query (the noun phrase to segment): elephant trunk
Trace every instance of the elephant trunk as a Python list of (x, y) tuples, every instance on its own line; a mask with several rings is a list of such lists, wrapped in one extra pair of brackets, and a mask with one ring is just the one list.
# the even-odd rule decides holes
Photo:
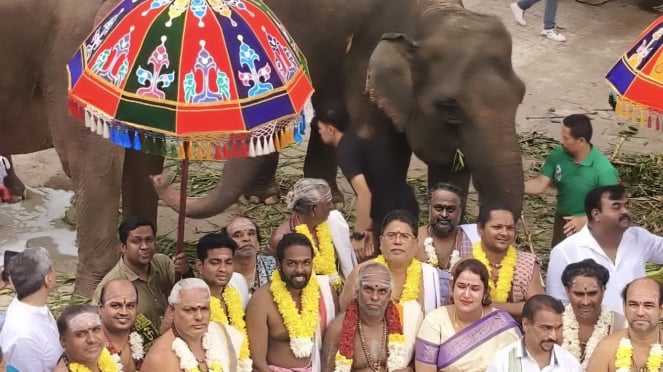
[[(202, 197), (190, 197), (186, 199), (185, 216), (192, 218), (206, 218), (214, 216), (222, 212), (233, 204), (238, 198), (256, 178), (264, 162), (269, 161), (270, 156), (261, 156), (254, 158), (243, 158), (228, 160), (223, 169), (222, 174), (215, 188), (210, 191)], [(160, 197), (165, 203), (176, 211), (180, 212), (180, 198), (179, 191), (169, 187), (161, 190), (157, 187), (158, 192)]]
[[(515, 130), (514, 117), (508, 113), (489, 110), (480, 110), (476, 118), (477, 126), (467, 133), (462, 151), (471, 170), (474, 184), (479, 194), (480, 204), (497, 203), (509, 208), (514, 214), (514, 218), (518, 219), (522, 210), (524, 190), (524, 178), (522, 164), (521, 151)], [(490, 130), (490, 135), (478, 132)]]

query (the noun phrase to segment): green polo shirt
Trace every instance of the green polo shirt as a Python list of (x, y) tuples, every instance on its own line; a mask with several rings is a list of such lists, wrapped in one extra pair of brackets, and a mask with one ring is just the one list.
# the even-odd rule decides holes
[(540, 173), (552, 179), (557, 189), (557, 214), (563, 216), (578, 216), (585, 215), (584, 206), (584, 200), (589, 191), (599, 186), (614, 185), (618, 183), (618, 172), (606, 157), (592, 146), (591, 150), (585, 159), (578, 163), (559, 146), (550, 153), (541, 169)]
[(175, 282), (175, 277), (174, 266), (170, 258), (164, 254), (156, 253), (150, 263), (149, 275), (147, 281), (143, 280), (128, 267), (127, 267), (122, 258), (118, 262), (113, 268), (102, 280), (99, 284), (94, 294), (92, 302), (98, 305), (101, 289), (105, 283), (112, 279), (119, 278), (127, 279), (133, 283), (137, 293), (137, 313), (142, 314), (151, 321), (157, 331), (161, 324), (161, 320), (167, 308), (168, 304), (167, 298)]

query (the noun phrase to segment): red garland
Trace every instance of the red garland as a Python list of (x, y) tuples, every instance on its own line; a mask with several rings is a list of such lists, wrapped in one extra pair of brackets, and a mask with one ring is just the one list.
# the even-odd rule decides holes
[[(359, 313), (357, 300), (355, 299), (347, 307), (343, 324), (343, 328), (339, 340), (339, 347), (338, 352), (347, 359), (353, 359), (354, 349), (354, 341), (357, 328)], [(394, 334), (403, 334), (403, 331), (400, 316), (397, 308), (393, 301), (389, 301), (385, 313), (386, 321), (389, 335)]]
[(343, 329), (339, 341), (339, 353), (348, 359), (353, 359), (354, 349), (354, 340), (358, 323), (358, 316), (359, 316), (357, 300), (355, 299), (347, 307), (343, 324)]

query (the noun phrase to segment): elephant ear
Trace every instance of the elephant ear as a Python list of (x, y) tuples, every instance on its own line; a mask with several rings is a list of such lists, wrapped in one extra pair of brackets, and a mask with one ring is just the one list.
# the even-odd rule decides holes
[(381, 40), (373, 51), (370, 58), (367, 72), (366, 91), (373, 102), (393, 121), (396, 128), (399, 132), (403, 132), (407, 121), (414, 109), (412, 72), (411, 65), (412, 55), (418, 44), (406, 35), (398, 33), (387, 33), (382, 35)]

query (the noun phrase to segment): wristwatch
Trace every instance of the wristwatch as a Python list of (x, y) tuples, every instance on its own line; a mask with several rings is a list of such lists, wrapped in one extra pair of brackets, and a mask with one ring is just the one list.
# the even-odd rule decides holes
[(351, 235), (351, 239), (354, 240), (361, 240), (365, 238), (366, 234), (366, 232), (364, 231), (354, 231)]

